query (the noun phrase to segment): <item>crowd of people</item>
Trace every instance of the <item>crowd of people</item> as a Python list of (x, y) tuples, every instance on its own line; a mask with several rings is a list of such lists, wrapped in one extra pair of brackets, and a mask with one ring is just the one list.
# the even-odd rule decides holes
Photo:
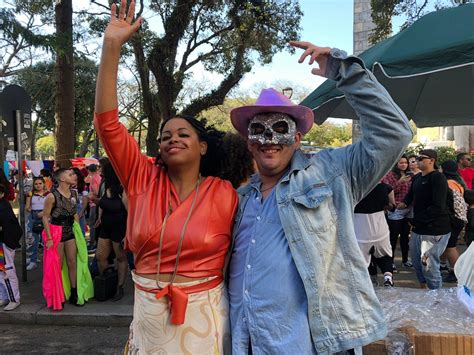
[[(442, 286), (441, 269), (443, 259), (453, 268), (458, 256), (456, 244), (463, 227), (466, 241), (472, 241), (474, 206), (469, 154), (461, 153), (456, 162), (444, 162), (438, 171), (436, 150), (424, 149), (415, 156), (402, 156), (413, 135), (407, 118), (360, 59), (334, 48), (320, 47), (308, 42), (292, 41), (290, 45), (303, 51), (299, 61), (319, 64), (310, 72), (334, 80), (361, 120), (362, 137), (359, 142), (339, 149), (325, 149), (309, 157), (299, 149), (303, 135), (309, 131), (314, 121), (313, 112), (308, 108), (294, 103), (275, 89), (263, 89), (255, 104), (236, 108), (229, 113), (237, 135), (222, 133), (193, 117), (176, 114), (165, 120), (160, 128), (159, 155), (154, 164), (142, 154), (136, 142), (119, 120), (117, 93), (118, 64), (122, 47), (140, 26), (142, 18), (134, 19), (135, 1), (130, 2), (128, 13), (123, 0), (119, 10), (113, 3), (110, 21), (105, 31), (97, 82), (94, 125), (108, 158), (99, 159), (99, 166), (89, 165), (86, 177), (81, 170), (59, 169), (53, 173), (55, 184), (48, 190), (44, 178), (35, 178), (28, 202), (31, 231), (42, 222), (45, 253), (56, 251), (57, 265), (67, 265), (71, 304), (82, 305), (87, 296), (80, 289), (77, 253), (84, 252), (84, 231), (89, 228), (89, 250), (94, 247), (99, 274), (107, 269), (111, 253), (115, 255), (119, 280), (114, 301), (123, 297), (127, 268), (127, 251), (133, 254), (134, 307), (126, 353), (231, 353), (239, 354), (282, 353), (326, 354), (333, 353), (359, 354), (361, 346), (385, 337), (387, 332), (383, 311), (374, 288), (378, 267), (383, 272), (384, 286), (394, 287), (395, 251), (399, 238), (402, 255), (402, 267), (413, 267), (421, 286), (434, 289)], [(29, 270), (37, 267), (39, 238), (35, 232), (29, 254)], [(0, 185), (0, 196), (9, 190)]]
[[(354, 222), (357, 239), (361, 250), (367, 261), (373, 284), (378, 286), (377, 265), (384, 274), (384, 286), (393, 286), (393, 272), (397, 271), (394, 259), (397, 242), (400, 240), (402, 259), (401, 266), (407, 268), (413, 267), (422, 288), (436, 289), (442, 287), (442, 281), (451, 283), (458, 282), (453, 270), (459, 255), (457, 244), (463, 229), (465, 242), (469, 245), (472, 241), (470, 236), (474, 232), (473, 207), (473, 191), (468, 186), (472, 187), (471, 158), (468, 153), (459, 153), (455, 160), (445, 160), (438, 169), (436, 151), (431, 149), (423, 149), (415, 156), (402, 156), (391, 170), (382, 180), (355, 208)], [(446, 271), (447, 275), (442, 279), (441, 271)]]

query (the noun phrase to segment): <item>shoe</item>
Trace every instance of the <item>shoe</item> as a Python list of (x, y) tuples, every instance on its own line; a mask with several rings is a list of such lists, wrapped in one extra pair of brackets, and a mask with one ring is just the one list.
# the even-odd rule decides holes
[(379, 283), (377, 275), (370, 275), (370, 276), (372, 283), (373, 287), (378, 287), (379, 285)]
[(403, 262), (402, 265), (407, 268), (409, 268), (413, 267), (413, 265), (411, 261), (405, 261), (407, 262)]
[(31, 262), (27, 265), (26, 269), (27, 271), (31, 271), (37, 268), (37, 264), (35, 262)]
[(119, 286), (115, 295), (111, 300), (113, 302), (119, 301), (119, 300), (123, 298), (124, 294), (124, 290), (123, 286)]
[(457, 278), (454, 273), (455, 272), (449, 272), (448, 275), (447, 275), (443, 278), (443, 282), (448, 283), (457, 283)]
[(20, 302), (9, 302), (7, 306), (5, 306), (3, 310), (6, 311), (11, 311), (15, 309), (19, 306), (20, 306)]
[(71, 292), (69, 300), (69, 304), (76, 305), (77, 303), (77, 289), (75, 288), (71, 288)]
[(384, 276), (384, 287), (392, 287), (394, 286), (393, 281), (391, 276)]
[(395, 264), (392, 264), (392, 268), (394, 273), (398, 272)]
[(0, 300), (0, 306), (5, 306), (11, 301), (8, 300)]
[(440, 270), (441, 272), (445, 271), (449, 271), (449, 266), (448, 268), (447, 264), (440, 264)]

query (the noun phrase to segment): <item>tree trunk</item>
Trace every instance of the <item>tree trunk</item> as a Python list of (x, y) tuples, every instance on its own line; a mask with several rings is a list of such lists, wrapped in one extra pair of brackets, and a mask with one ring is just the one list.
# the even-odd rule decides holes
[(90, 130), (84, 133), (82, 144), (81, 144), (79, 152), (79, 157), (85, 157), (87, 154), (89, 146), (92, 142), (92, 138), (95, 131), (93, 130), (95, 129), (90, 129)]
[[(158, 152), (158, 143), (157, 139), (161, 117), (158, 101), (151, 91), (150, 84), (150, 71), (146, 60), (140, 35), (136, 34), (132, 40), (132, 44), (136, 61), (136, 66), (139, 74), (142, 93), (143, 112), (148, 119), (148, 129), (146, 139), (146, 147), (147, 155), (152, 156), (156, 156)], [(142, 119), (141, 118), (140, 123), (141, 125)]]
[(55, 160), (63, 167), (69, 167), (70, 163), (69, 159), (74, 157), (75, 146), (74, 123), (74, 109), (75, 105), (74, 100), (75, 96), (74, 85), (73, 41), (72, 36), (73, 25), (72, 24), (72, 0), (57, 0), (55, 7), (56, 33), (57, 45), (56, 49), (57, 79), (56, 109), (55, 118)]

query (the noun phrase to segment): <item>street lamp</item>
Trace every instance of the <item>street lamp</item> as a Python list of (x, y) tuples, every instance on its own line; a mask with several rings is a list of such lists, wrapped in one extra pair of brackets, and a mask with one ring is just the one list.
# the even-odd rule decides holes
[(290, 99), (291, 99), (291, 98), (293, 94), (293, 89), (291, 87), (287, 87), (283, 89), (282, 90), (283, 95), (284, 95)]

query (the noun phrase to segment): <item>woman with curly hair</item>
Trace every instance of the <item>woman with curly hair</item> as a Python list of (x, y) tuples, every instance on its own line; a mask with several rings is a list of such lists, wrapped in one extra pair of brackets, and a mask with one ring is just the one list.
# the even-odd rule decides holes
[(124, 13), (127, 3), (123, 0), (117, 17), (116, 5), (112, 3), (112, 17), (105, 31), (101, 62), (98, 74), (94, 123), (103, 145), (128, 198), (128, 211), (126, 247), (134, 253), (136, 269), (131, 273), (135, 284), (135, 299), (134, 312), (127, 349), (128, 353), (189, 353), (210, 354), (230, 352), (229, 312), (227, 294), (223, 280), (223, 271), (231, 242), (231, 232), (239, 197), (230, 183), (221, 179), (223, 168), (228, 161), (222, 148), (223, 134), (207, 127), (200, 121), (192, 117), (176, 115), (165, 121), (161, 127), (159, 140), (161, 164), (155, 165), (142, 155), (136, 141), (118, 120), (117, 83), (118, 63), (122, 46), (140, 26), (141, 18), (133, 22), (135, 3), (131, 1), (128, 14)]
[[(412, 267), (412, 263), (408, 260), (409, 242), (409, 238), (410, 228), (407, 217), (410, 209), (397, 209), (388, 212), (388, 223), (390, 231), (390, 240), (392, 247), (392, 259), (395, 255), (395, 251), (398, 239), (400, 236), (400, 244), (402, 255), (402, 265), (406, 267)], [(383, 178), (382, 182), (388, 185), (393, 189), (395, 197), (395, 206), (402, 202), (407, 194), (411, 186), (412, 176), (409, 172), (409, 164), (408, 159), (404, 154), (389, 173)], [(396, 269), (395, 264), (393, 264), (394, 272)]]

